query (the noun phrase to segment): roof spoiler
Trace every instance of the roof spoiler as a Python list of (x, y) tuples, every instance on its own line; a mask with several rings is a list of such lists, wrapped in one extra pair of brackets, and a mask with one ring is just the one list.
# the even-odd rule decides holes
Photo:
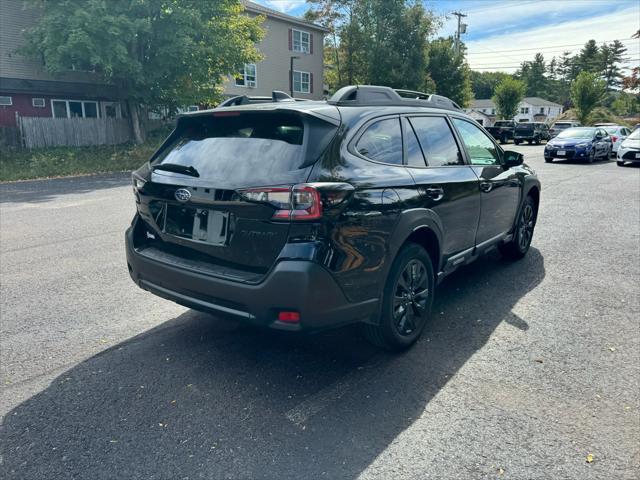
[(362, 85), (351, 85), (339, 89), (327, 102), (332, 105), (341, 106), (415, 106), (441, 108), (456, 110), (463, 110), (460, 106), (450, 99), (446, 97), (434, 94), (409, 90), (399, 89), (384, 86)]
[(235, 96), (228, 99), (219, 104), (216, 108), (232, 106), (245, 105), (263, 103), (270, 103), (291, 102), (300, 101), (300, 99), (295, 99), (283, 91), (273, 90), (271, 97), (263, 96), (249, 96), (245, 95)]

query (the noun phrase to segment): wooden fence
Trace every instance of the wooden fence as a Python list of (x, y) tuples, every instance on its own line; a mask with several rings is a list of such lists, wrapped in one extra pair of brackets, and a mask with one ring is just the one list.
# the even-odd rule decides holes
[(124, 143), (132, 139), (130, 125), (128, 119), (102, 118), (58, 118), (36, 117), (25, 117), (19, 116), (17, 120), (23, 144), (27, 148), (39, 148), (57, 146), (73, 146), (110, 145)]

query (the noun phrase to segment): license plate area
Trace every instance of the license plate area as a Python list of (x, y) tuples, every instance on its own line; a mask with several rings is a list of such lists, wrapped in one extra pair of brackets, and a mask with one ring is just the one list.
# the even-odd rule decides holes
[(216, 245), (225, 245), (227, 242), (229, 227), (229, 213), (213, 210), (179, 205), (167, 204), (165, 210), (164, 226), (163, 231), (168, 234), (193, 241)]
[(635, 153), (635, 157), (636, 159), (640, 159), (640, 153)]
[(566, 155), (566, 151), (564, 150), (559, 150), (555, 153), (557, 153), (557, 155), (562, 156)]

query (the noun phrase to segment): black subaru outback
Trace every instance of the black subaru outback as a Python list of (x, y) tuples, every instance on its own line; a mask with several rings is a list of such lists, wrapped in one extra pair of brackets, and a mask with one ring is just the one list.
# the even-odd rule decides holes
[(175, 129), (148, 162), (132, 174), (137, 213), (126, 233), (127, 262), (132, 279), (143, 289), (189, 307), (277, 329), (312, 331), (359, 321), (367, 338), (380, 347), (397, 350), (409, 347), (419, 337), (428, 319), (437, 284), (448, 274), (495, 247), (512, 260), (527, 254), (535, 227), (541, 184), (520, 153), (505, 151), (481, 127), (446, 97), (372, 86), (343, 87), (327, 102), (277, 100), (189, 113), (179, 117)]

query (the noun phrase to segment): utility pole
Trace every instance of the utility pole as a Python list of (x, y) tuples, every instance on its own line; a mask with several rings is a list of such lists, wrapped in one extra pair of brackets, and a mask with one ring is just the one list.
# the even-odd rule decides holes
[(457, 30), (455, 39), (455, 43), (456, 53), (459, 54), (460, 52), (460, 44), (461, 26), (463, 26), (465, 32), (466, 30), (466, 25), (464, 24), (461, 25), (461, 18), (466, 17), (467, 15), (457, 11), (452, 13), (453, 16), (454, 14), (457, 18)]

